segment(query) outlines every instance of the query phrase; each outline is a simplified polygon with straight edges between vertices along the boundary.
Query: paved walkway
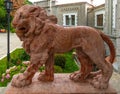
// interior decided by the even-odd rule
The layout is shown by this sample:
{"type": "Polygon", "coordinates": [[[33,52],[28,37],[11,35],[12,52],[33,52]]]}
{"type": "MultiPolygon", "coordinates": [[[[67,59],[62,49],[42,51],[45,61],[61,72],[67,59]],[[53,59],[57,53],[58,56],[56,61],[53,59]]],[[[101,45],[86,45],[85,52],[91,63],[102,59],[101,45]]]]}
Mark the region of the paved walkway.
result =
{"type": "MultiPolygon", "coordinates": [[[[7,54],[7,33],[0,33],[0,58],[1,58],[7,54]]],[[[16,48],[17,48],[21,47],[22,43],[18,38],[15,33],[11,33],[10,36],[10,51],[12,51],[16,48]]]]}

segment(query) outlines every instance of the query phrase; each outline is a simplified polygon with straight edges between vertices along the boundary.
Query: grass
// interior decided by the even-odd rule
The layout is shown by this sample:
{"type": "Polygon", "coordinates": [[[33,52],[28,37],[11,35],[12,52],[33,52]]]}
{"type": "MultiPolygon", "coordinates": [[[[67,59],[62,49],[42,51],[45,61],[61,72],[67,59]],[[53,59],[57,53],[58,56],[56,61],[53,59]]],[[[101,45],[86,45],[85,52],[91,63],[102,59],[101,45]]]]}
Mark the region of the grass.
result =
{"type": "MultiPolygon", "coordinates": [[[[11,75],[10,79],[5,79],[4,82],[0,82],[0,88],[2,86],[6,86],[8,82],[10,82],[12,78],[13,75],[19,73],[22,65],[19,63],[23,61],[19,60],[21,57],[24,51],[23,49],[17,49],[11,53],[10,56],[10,60],[9,65],[10,67],[18,65],[17,66],[17,70],[11,72],[10,75],[11,75]]],[[[0,60],[0,80],[2,79],[2,75],[4,72],[4,75],[7,69],[7,57],[4,57],[4,58],[0,60]]]]}
{"type": "Polygon", "coordinates": [[[0,78],[2,74],[3,73],[6,71],[7,67],[7,59],[6,58],[2,58],[4,59],[0,60],[0,78]]]}

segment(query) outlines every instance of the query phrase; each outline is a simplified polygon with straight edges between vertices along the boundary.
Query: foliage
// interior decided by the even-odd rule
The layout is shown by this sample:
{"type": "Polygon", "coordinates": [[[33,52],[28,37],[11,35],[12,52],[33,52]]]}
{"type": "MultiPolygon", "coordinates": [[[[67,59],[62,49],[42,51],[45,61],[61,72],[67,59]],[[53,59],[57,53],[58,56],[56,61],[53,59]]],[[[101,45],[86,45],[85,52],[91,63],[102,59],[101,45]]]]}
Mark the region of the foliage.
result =
{"type": "Polygon", "coordinates": [[[3,73],[6,71],[7,67],[7,62],[6,58],[2,58],[4,59],[0,60],[0,77],[2,74],[3,73]]]}
{"type": "MultiPolygon", "coordinates": [[[[62,73],[63,71],[63,70],[60,66],[54,65],[54,73],[62,73]]],[[[41,72],[45,70],[45,66],[43,66],[39,68],[40,73],[41,72]]]]}
{"type": "Polygon", "coordinates": [[[6,16],[6,12],[4,4],[4,0],[0,0],[0,29],[2,29],[6,28],[6,23],[7,21],[6,16]]]}
{"type": "Polygon", "coordinates": [[[23,61],[28,61],[30,57],[28,57],[30,56],[26,54],[25,50],[20,48],[21,49],[17,49],[11,53],[11,60],[10,60],[12,64],[16,65],[20,65],[22,62],[23,61]]]}
{"type": "Polygon", "coordinates": [[[63,70],[60,66],[56,66],[55,64],[54,69],[54,73],[62,73],[63,71],[63,70]]]}
{"type": "Polygon", "coordinates": [[[1,60],[0,61],[0,86],[6,86],[8,82],[10,82],[13,76],[14,75],[18,73],[24,72],[24,70],[25,70],[27,66],[22,63],[23,59],[26,60],[30,59],[29,58],[29,57],[25,52],[23,49],[17,49],[11,53],[10,56],[11,57],[10,60],[9,64],[10,68],[10,69],[15,66],[18,68],[15,70],[11,70],[9,74],[10,76],[10,78],[8,79],[4,77],[1,76],[5,74],[6,75],[7,75],[6,72],[7,69],[8,71],[7,66],[7,58],[6,57],[1,60]]]}
{"type": "Polygon", "coordinates": [[[4,75],[3,73],[1,77],[0,75],[1,83],[0,81],[0,86],[7,86],[7,83],[11,81],[12,77],[16,74],[24,72],[24,70],[27,68],[24,66],[18,65],[20,66],[14,66],[9,69],[11,71],[9,73],[5,72],[4,71],[4,75]],[[9,78],[7,77],[8,73],[10,75],[9,78]],[[14,69],[13,70],[13,68],[14,68],[14,69]]]}
{"type": "MultiPolygon", "coordinates": [[[[7,14],[5,9],[4,0],[0,0],[0,29],[6,29],[7,31],[7,14]]],[[[16,31],[15,30],[11,25],[10,29],[10,33],[11,31],[12,33],[16,31]]],[[[25,4],[31,4],[33,3],[28,0],[25,0],[25,4]]],[[[10,21],[11,19],[10,24],[12,20],[12,17],[10,17],[10,21]]]]}
{"type": "Polygon", "coordinates": [[[23,61],[27,61],[30,60],[30,56],[25,52],[26,51],[22,49],[21,51],[21,55],[20,55],[19,59],[23,61]]]}
{"type": "Polygon", "coordinates": [[[64,54],[66,59],[65,69],[64,67],[63,72],[64,73],[70,73],[78,70],[79,69],[77,65],[75,63],[73,58],[72,57],[72,52],[74,51],[69,51],[71,52],[68,52],[64,54]]]}
{"type": "Polygon", "coordinates": [[[62,67],[60,68],[65,68],[66,59],[64,55],[62,54],[56,54],[55,57],[55,65],[62,67]]]}
{"type": "Polygon", "coordinates": [[[25,0],[25,4],[31,4],[33,3],[28,0],[25,0]]]}
{"type": "MultiPolygon", "coordinates": [[[[26,62],[28,60],[29,56],[27,55],[26,54],[24,50],[20,48],[21,49],[17,49],[10,54],[10,60],[9,65],[10,67],[18,65],[22,65],[23,58],[26,62]]],[[[6,57],[0,60],[0,77],[1,75],[1,74],[5,72],[7,68],[7,58],[6,57]]]]}

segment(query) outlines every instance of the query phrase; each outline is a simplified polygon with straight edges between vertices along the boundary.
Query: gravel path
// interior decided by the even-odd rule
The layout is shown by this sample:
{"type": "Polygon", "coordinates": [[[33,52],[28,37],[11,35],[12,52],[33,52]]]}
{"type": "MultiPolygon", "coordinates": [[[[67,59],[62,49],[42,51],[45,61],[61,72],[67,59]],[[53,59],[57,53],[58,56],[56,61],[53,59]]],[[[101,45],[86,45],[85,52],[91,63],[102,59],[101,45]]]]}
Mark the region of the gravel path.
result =
{"type": "MultiPolygon", "coordinates": [[[[5,55],[6,57],[7,51],[7,33],[0,33],[0,58],[4,57],[5,55]]],[[[10,51],[12,51],[16,48],[20,48],[22,44],[22,43],[18,38],[15,33],[11,33],[10,36],[10,51]]]]}

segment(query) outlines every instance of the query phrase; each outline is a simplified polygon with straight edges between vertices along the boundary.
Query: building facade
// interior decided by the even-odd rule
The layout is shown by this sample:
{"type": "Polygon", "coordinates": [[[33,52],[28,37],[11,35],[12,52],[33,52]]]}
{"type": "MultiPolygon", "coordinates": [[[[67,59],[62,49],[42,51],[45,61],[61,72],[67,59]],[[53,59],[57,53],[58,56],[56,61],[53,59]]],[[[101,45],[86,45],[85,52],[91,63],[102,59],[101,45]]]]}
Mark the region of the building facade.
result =
{"type": "Polygon", "coordinates": [[[92,14],[90,19],[91,19],[90,23],[88,23],[89,16],[87,15],[88,9],[90,10],[93,6],[90,4],[86,2],[82,2],[65,4],[59,5],[55,5],[55,1],[51,0],[42,0],[44,1],[35,2],[34,4],[42,7],[45,8],[49,15],[50,15],[52,14],[57,16],[58,20],[58,24],[66,27],[72,26],[87,25],[91,25],[91,23],[93,27],[92,18],[93,20],[93,16],[92,14]]]}
{"type": "Polygon", "coordinates": [[[116,50],[116,60],[114,64],[114,68],[120,73],[120,0],[105,0],[105,15],[106,13],[105,18],[104,32],[110,36],[114,43],[116,50]]]}

